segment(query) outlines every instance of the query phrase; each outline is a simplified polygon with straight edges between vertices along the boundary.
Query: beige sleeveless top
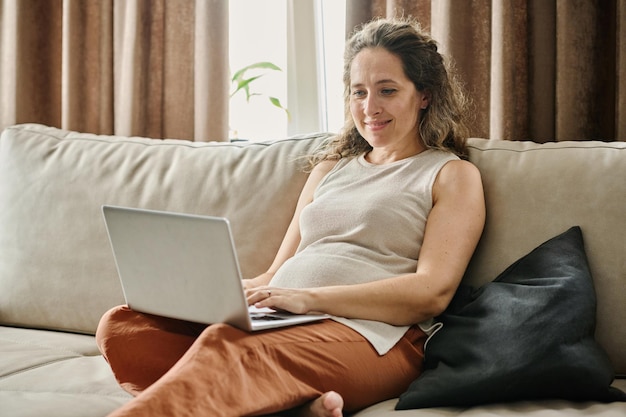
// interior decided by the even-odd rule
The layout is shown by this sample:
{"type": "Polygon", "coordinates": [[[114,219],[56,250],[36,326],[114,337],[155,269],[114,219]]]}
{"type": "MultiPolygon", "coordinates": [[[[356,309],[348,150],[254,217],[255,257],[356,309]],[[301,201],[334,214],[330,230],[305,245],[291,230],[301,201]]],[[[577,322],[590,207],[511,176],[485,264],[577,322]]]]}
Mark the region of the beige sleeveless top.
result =
{"type": "MultiPolygon", "coordinates": [[[[341,159],[321,181],[314,194],[314,200],[302,210],[300,219],[301,243],[295,255],[282,265],[269,284],[276,287],[303,288],[364,283],[416,271],[426,220],[432,206],[432,187],[438,173],[447,162],[459,159],[453,153],[436,150],[427,150],[414,156],[388,164],[377,165],[367,162],[364,155],[341,159]]],[[[372,344],[379,354],[384,354],[396,344],[408,330],[408,326],[394,326],[382,322],[332,317],[338,321],[360,333],[372,344]]],[[[432,325],[431,321],[419,325],[427,332],[432,325]]]]}

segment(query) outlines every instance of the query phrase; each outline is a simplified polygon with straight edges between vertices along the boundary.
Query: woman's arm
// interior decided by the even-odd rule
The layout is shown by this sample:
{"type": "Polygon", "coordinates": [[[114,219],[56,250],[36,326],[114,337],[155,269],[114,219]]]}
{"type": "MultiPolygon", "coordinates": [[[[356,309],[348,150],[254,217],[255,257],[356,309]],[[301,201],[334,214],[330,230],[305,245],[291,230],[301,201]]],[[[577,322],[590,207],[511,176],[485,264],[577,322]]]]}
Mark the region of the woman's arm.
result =
{"type": "Polygon", "coordinates": [[[314,192],[320,182],[325,176],[336,164],[337,160],[328,160],[320,163],[313,168],[302,190],[292,219],[275,258],[268,271],[254,278],[243,280],[244,288],[249,289],[268,285],[274,274],[283,263],[295,254],[301,239],[299,223],[300,214],[304,207],[312,201],[314,192]]]}
{"type": "Polygon", "coordinates": [[[396,325],[411,325],[441,314],[452,299],[482,233],[485,217],[485,207],[482,183],[478,169],[467,161],[453,161],[446,164],[440,172],[433,187],[433,207],[428,217],[416,272],[363,284],[301,289],[270,288],[272,297],[268,297],[268,288],[261,287],[248,293],[248,301],[262,307],[271,307],[296,313],[321,312],[344,317],[381,321],[396,325]]]}

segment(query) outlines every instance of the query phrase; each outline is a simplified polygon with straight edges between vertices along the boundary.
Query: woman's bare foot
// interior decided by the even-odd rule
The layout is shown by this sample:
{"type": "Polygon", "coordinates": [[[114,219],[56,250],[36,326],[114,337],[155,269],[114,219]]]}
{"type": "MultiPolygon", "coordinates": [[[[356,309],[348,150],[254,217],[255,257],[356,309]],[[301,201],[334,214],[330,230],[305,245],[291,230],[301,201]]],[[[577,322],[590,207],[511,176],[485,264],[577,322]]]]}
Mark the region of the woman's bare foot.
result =
{"type": "Polygon", "coordinates": [[[315,400],[303,407],[298,414],[299,417],[342,417],[342,410],[344,405],[343,398],[337,393],[333,391],[330,391],[325,393],[315,400]]]}

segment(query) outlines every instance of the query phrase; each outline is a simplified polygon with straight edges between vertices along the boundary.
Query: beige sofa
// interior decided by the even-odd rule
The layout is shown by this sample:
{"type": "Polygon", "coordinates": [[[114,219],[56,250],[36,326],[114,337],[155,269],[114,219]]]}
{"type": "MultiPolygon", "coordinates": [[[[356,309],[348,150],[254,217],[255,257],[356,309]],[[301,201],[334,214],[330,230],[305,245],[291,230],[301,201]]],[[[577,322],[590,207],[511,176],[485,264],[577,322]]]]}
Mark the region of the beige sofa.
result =
{"type": "MultiPolygon", "coordinates": [[[[298,169],[298,157],[311,151],[326,135],[316,134],[260,144],[232,143],[193,143],[184,141],[102,136],[70,132],[33,124],[6,128],[0,140],[0,340],[0,415],[5,417],[28,416],[103,416],[131,398],[117,386],[109,369],[95,346],[93,334],[101,314],[111,307],[124,302],[100,210],[101,204],[108,204],[223,216],[230,218],[244,276],[253,276],[267,268],[286,228],[306,176],[298,169]]],[[[488,210],[487,226],[465,281],[476,286],[495,278],[505,267],[541,243],[573,225],[581,225],[598,298],[596,338],[608,354],[617,375],[626,373],[626,143],[570,142],[544,144],[472,139],[470,158],[482,171],[488,210]]],[[[570,402],[556,399],[465,407],[393,411],[396,400],[385,401],[361,412],[357,416],[626,416],[626,403],[570,402]]],[[[626,390],[626,380],[617,378],[612,385],[626,390]]]]}

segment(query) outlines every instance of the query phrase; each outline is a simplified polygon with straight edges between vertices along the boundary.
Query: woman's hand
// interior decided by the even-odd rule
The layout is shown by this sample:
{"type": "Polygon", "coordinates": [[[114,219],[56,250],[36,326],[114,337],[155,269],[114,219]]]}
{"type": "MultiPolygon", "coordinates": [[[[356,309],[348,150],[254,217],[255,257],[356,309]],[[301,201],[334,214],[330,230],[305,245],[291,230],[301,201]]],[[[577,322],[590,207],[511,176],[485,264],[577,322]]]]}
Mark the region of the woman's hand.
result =
{"type": "Polygon", "coordinates": [[[271,308],[275,310],[287,311],[296,314],[306,314],[311,312],[311,307],[312,291],[309,289],[299,289],[281,288],[265,286],[261,286],[245,290],[248,304],[260,308],[271,308]]]}
{"type": "Polygon", "coordinates": [[[262,286],[267,286],[273,277],[273,273],[266,272],[254,278],[248,279],[242,279],[242,283],[244,290],[247,290],[262,286]]]}

